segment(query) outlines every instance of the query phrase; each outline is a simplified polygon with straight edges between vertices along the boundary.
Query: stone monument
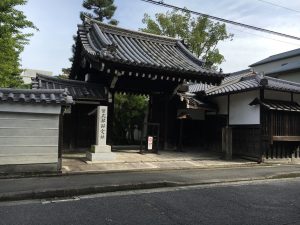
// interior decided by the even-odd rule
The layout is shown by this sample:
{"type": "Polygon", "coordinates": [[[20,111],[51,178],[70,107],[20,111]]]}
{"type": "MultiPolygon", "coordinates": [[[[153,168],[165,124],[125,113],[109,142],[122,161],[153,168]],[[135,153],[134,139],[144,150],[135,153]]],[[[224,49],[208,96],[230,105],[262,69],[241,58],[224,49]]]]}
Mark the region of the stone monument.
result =
{"type": "Polygon", "coordinates": [[[115,153],[111,152],[111,146],[110,146],[106,144],[107,134],[107,115],[108,111],[107,106],[98,106],[97,109],[97,118],[96,139],[96,145],[92,146],[90,151],[86,153],[86,156],[89,161],[108,161],[113,160],[116,158],[115,153]]]}

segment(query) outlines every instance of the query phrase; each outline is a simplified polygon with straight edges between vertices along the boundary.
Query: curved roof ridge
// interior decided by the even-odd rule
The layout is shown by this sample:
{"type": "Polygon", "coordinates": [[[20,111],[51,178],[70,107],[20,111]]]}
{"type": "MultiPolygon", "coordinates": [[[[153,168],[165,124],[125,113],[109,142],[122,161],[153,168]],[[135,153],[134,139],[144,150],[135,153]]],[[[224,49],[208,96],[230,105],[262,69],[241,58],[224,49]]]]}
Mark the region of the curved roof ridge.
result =
{"type": "MultiPolygon", "coordinates": [[[[176,44],[182,49],[184,54],[192,60],[192,62],[193,62],[199,66],[203,67],[203,62],[188,50],[186,46],[183,44],[181,40],[177,40],[176,44]]],[[[203,69],[205,69],[204,67],[203,69]]]]}
{"type": "Polygon", "coordinates": [[[89,18],[87,22],[87,23],[91,25],[92,24],[88,22],[93,22],[97,24],[100,28],[108,30],[113,32],[115,31],[119,33],[120,32],[124,34],[128,33],[132,35],[139,35],[147,37],[154,38],[157,40],[160,40],[171,41],[175,43],[178,41],[183,41],[180,39],[171,37],[160,35],[148,33],[146,32],[138,31],[131,29],[124,28],[113,25],[108,24],[98,21],[94,19],[89,18]]]}
{"type": "Polygon", "coordinates": [[[0,92],[5,93],[15,93],[17,94],[22,93],[27,94],[31,93],[36,94],[67,94],[67,93],[66,89],[23,89],[5,88],[0,88],[0,92]]]}
{"type": "MultiPolygon", "coordinates": [[[[205,82],[213,84],[219,84],[225,75],[215,71],[204,68],[200,59],[191,55],[192,53],[177,39],[130,30],[106,24],[91,19],[78,26],[78,43],[77,54],[82,54],[79,52],[84,52],[85,56],[82,56],[97,67],[100,61],[107,65],[111,63],[118,63],[117,67],[129,66],[138,71],[142,68],[153,69],[153,73],[167,73],[166,79],[179,80],[177,81],[186,80],[190,82],[205,82]],[[102,35],[113,44],[106,46],[102,42],[102,35]],[[99,30],[102,32],[95,32],[99,30]]],[[[71,77],[76,77],[73,76],[76,72],[72,70],[71,77]]],[[[75,63],[81,63],[79,61],[75,63]]]]}
{"type": "Polygon", "coordinates": [[[246,73],[237,74],[231,75],[232,74],[227,75],[220,85],[209,85],[205,86],[204,84],[192,84],[188,86],[191,87],[192,90],[196,90],[193,92],[199,92],[203,91],[208,92],[212,92],[217,90],[223,87],[227,87],[227,86],[241,82],[243,79],[244,78],[249,79],[253,78],[257,75],[255,72],[249,71],[246,73]]]}

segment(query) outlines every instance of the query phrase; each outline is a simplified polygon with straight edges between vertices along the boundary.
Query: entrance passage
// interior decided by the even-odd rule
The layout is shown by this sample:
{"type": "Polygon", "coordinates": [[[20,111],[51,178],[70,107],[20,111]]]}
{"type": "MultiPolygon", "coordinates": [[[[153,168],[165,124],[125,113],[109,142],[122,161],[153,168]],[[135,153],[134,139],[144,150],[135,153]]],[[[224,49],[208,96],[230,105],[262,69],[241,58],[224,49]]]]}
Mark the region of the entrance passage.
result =
{"type": "Polygon", "coordinates": [[[239,165],[256,164],[255,162],[250,162],[242,159],[238,159],[227,161],[223,160],[220,153],[204,152],[198,152],[186,149],[183,150],[186,152],[178,152],[161,150],[159,154],[140,154],[135,150],[124,150],[115,152],[116,156],[116,159],[112,161],[100,161],[91,163],[85,160],[85,154],[80,153],[74,154],[63,154],[63,173],[98,171],[103,171],[107,172],[112,171],[133,171],[146,170],[171,169],[206,168],[211,167],[223,167],[235,165],[235,166],[239,165]]]}
{"type": "Polygon", "coordinates": [[[137,150],[140,143],[141,135],[143,131],[143,124],[148,120],[149,97],[144,95],[125,94],[117,93],[114,96],[113,121],[113,127],[112,125],[113,133],[111,139],[111,144],[114,149],[133,149],[132,146],[136,146],[133,148],[137,150]]]}

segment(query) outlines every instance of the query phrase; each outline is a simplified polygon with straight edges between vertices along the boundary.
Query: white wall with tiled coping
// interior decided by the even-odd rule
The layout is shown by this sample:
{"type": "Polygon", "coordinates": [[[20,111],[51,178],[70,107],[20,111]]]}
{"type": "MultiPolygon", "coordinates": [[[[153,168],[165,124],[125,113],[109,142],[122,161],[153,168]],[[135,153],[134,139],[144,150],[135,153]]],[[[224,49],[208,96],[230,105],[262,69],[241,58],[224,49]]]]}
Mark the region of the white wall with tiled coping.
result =
{"type": "Polygon", "coordinates": [[[5,170],[6,172],[5,166],[9,166],[13,168],[12,166],[37,165],[41,166],[45,165],[49,169],[56,170],[58,165],[58,149],[59,127],[59,116],[61,109],[61,105],[54,105],[11,103],[0,103],[0,171],[5,170]]]}
{"type": "MultiPolygon", "coordinates": [[[[259,90],[252,91],[248,91],[230,95],[229,119],[229,125],[256,125],[260,124],[260,105],[254,106],[250,106],[249,103],[253,101],[255,98],[259,98],[259,90]]],[[[291,101],[292,97],[290,92],[283,92],[271,90],[266,90],[264,95],[265,99],[279,100],[286,101],[291,101]]],[[[213,101],[216,105],[217,104],[219,109],[218,114],[223,115],[227,115],[227,110],[228,95],[224,96],[219,96],[214,98],[213,101]]],[[[300,94],[293,94],[293,100],[299,104],[300,104],[300,94]]]]}

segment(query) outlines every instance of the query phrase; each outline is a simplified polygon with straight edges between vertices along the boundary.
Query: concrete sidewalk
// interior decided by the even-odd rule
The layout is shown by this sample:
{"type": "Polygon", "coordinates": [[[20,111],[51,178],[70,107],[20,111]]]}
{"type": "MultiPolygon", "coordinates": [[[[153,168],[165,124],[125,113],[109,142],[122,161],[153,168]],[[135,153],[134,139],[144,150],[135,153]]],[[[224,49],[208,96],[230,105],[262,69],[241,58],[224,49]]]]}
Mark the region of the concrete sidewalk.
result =
{"type": "Polygon", "coordinates": [[[135,150],[127,150],[125,151],[118,151],[114,152],[116,155],[116,159],[111,161],[102,161],[94,162],[86,161],[85,155],[84,153],[66,154],[63,155],[63,163],[62,172],[65,174],[81,173],[96,172],[104,172],[139,171],[169,170],[172,169],[189,169],[212,168],[238,167],[253,165],[257,165],[256,162],[239,159],[227,160],[221,159],[221,154],[207,151],[200,152],[195,151],[185,152],[161,151],[160,154],[139,154],[139,152],[135,150]]]}
{"type": "Polygon", "coordinates": [[[161,187],[176,186],[230,182],[245,181],[280,178],[300,176],[300,165],[278,165],[276,166],[261,166],[237,168],[209,169],[175,170],[144,172],[110,173],[90,174],[70,175],[66,175],[51,177],[38,177],[11,179],[0,179],[0,201],[28,199],[39,199],[59,197],[67,197],[88,194],[126,190],[153,188],[161,187]]]}

